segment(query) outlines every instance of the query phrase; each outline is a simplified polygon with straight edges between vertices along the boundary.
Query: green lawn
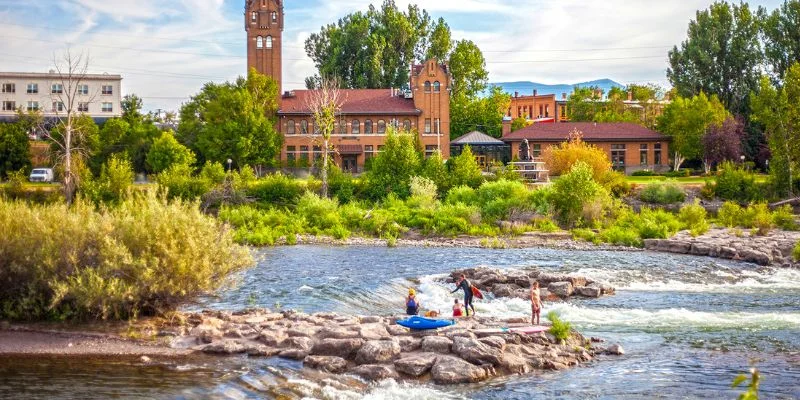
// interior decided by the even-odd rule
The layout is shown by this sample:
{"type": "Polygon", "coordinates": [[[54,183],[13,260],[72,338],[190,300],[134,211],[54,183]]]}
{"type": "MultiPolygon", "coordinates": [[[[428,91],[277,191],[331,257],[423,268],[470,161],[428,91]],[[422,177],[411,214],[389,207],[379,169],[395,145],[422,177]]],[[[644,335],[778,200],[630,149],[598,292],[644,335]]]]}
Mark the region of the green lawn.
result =
{"type": "MultiPolygon", "coordinates": [[[[704,184],[709,177],[696,176],[673,178],[669,178],[662,176],[627,176],[626,178],[628,182],[638,184],[645,184],[649,183],[669,180],[681,184],[704,184]]],[[[760,183],[766,182],[768,175],[760,174],[756,176],[756,181],[760,183]]]]}

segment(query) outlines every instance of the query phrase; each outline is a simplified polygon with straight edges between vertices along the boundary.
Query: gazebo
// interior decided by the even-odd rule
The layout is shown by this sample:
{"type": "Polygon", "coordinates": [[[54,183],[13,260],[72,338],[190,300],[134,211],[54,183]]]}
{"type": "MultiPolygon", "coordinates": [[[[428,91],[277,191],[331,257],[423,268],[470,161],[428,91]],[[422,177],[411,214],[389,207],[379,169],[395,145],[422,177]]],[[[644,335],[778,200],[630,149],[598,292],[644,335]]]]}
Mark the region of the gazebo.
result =
{"type": "Polygon", "coordinates": [[[461,154],[465,146],[469,146],[472,152],[475,156],[479,164],[483,167],[487,167],[496,161],[505,164],[509,162],[511,158],[511,146],[503,141],[485,134],[477,131],[473,131],[451,141],[450,144],[450,151],[451,157],[461,154]]]}

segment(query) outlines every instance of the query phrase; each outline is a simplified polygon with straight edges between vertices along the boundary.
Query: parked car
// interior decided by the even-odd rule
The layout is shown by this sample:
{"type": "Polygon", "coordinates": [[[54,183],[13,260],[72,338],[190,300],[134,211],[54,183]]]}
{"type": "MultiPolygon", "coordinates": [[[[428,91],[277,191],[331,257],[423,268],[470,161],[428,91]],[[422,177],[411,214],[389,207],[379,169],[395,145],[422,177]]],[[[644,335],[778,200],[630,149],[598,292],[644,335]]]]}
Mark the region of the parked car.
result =
{"type": "Polygon", "coordinates": [[[54,181],[54,174],[52,168],[36,168],[31,171],[29,178],[29,182],[45,182],[50,183],[54,181]]]}

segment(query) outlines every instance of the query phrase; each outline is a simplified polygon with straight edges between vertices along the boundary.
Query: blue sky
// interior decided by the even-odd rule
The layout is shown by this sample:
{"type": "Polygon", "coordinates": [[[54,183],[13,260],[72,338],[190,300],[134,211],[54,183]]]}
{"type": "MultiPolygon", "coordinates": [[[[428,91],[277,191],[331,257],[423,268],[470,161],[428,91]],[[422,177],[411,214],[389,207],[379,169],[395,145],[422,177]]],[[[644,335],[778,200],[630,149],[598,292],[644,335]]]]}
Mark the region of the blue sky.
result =
{"type": "MultiPolygon", "coordinates": [[[[176,110],[206,82],[230,80],[246,71],[243,22],[243,0],[0,0],[0,71],[47,71],[53,65],[53,56],[69,48],[90,53],[92,71],[123,74],[123,92],[143,96],[146,108],[176,110]]],[[[436,18],[443,16],[450,24],[455,39],[472,39],[484,52],[492,82],[528,80],[546,83],[572,83],[601,78],[610,78],[622,83],[657,83],[665,86],[666,53],[670,47],[684,39],[687,25],[697,9],[708,7],[712,0],[424,0],[415,2],[436,18]]],[[[314,72],[313,64],[303,50],[303,41],[324,24],[330,23],[351,12],[368,8],[369,0],[285,0],[286,28],[284,35],[284,89],[302,88],[304,78],[314,72]]],[[[775,8],[781,0],[763,0],[750,3],[775,8]]],[[[409,0],[396,0],[399,6],[405,8],[409,0]]]]}

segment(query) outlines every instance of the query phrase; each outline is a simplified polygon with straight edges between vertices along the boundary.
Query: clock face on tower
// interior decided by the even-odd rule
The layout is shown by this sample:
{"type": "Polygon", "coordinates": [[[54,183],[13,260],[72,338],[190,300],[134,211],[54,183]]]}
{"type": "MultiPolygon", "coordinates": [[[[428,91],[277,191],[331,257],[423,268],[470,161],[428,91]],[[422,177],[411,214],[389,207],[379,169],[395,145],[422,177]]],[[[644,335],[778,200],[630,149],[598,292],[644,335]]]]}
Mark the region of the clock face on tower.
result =
{"type": "Polygon", "coordinates": [[[252,68],[260,73],[271,77],[277,81],[280,89],[282,77],[282,52],[283,12],[283,5],[281,0],[245,0],[245,28],[247,35],[247,49],[248,71],[252,68]]]}

